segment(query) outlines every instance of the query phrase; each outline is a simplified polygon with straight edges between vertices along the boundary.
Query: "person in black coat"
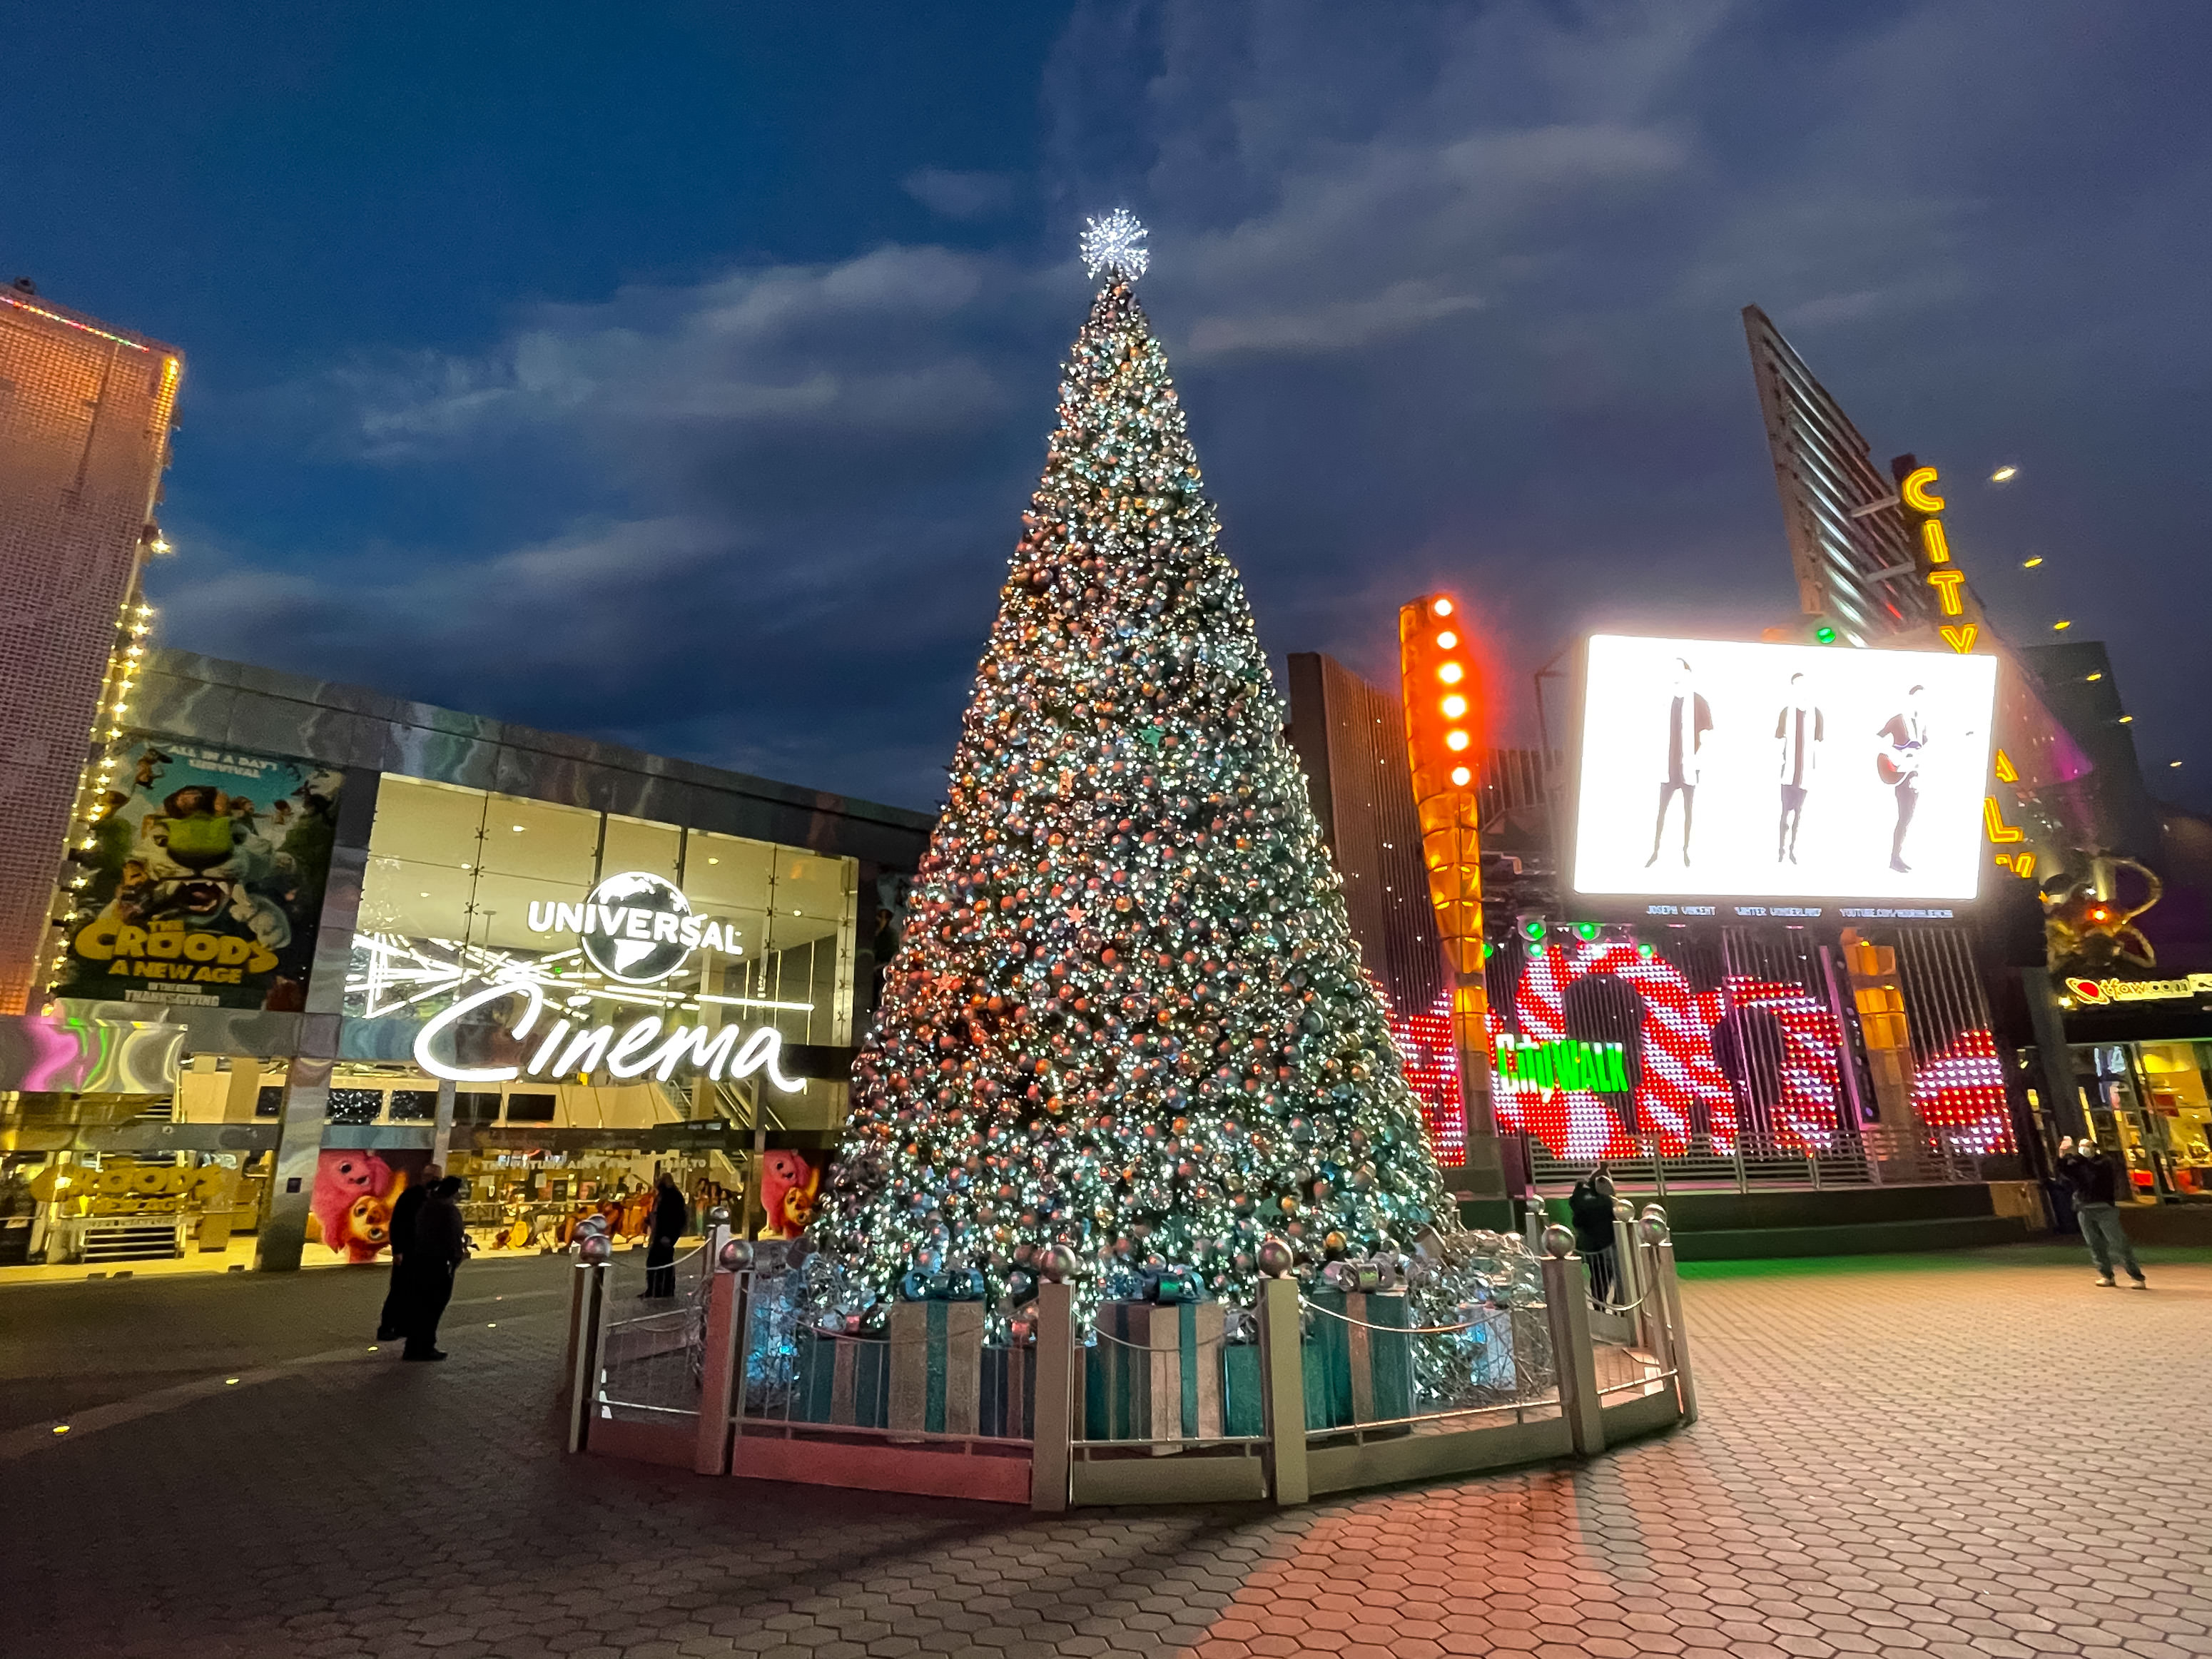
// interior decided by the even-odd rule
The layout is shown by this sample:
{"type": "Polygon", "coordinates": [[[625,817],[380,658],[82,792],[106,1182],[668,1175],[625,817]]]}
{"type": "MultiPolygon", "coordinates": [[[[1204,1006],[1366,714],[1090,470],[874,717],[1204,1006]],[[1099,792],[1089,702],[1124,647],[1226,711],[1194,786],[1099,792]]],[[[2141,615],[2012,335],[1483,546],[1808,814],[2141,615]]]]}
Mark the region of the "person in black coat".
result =
{"type": "Polygon", "coordinates": [[[2128,1177],[2124,1168],[2100,1150],[2094,1139],[2085,1137],[2077,1147],[2070,1136],[2059,1143],[2058,1174],[2069,1189],[2081,1231],[2090,1250],[2102,1287],[2114,1286],[2114,1257],[2124,1266],[2135,1288],[2147,1288],[2147,1283],[2118,1211],[2118,1199],[2128,1177]]]}
{"type": "Polygon", "coordinates": [[[415,1213],[404,1266],[406,1286],[404,1328],[407,1340],[403,1358],[412,1361],[437,1361],[447,1357],[435,1346],[439,1323],[451,1297],[455,1271],[469,1253],[467,1236],[457,1200],[465,1185],[459,1177],[447,1176],[430,1188],[422,1206],[415,1213]]]}
{"type": "Polygon", "coordinates": [[[378,1341],[395,1340],[404,1334],[406,1285],[403,1265],[416,1212],[420,1210],[430,1188],[442,1177],[442,1168],[434,1163],[425,1166],[419,1182],[405,1188],[393,1204],[389,1222],[389,1240],[392,1254],[392,1273],[376,1334],[378,1341]]]}
{"type": "Polygon", "coordinates": [[[649,1226],[646,1287],[641,1295],[647,1298],[672,1297],[675,1294],[675,1277],[672,1266],[678,1242],[688,1224],[689,1209],[672,1176],[664,1170],[657,1176],[655,1197],[649,1226]]]}
{"type": "Polygon", "coordinates": [[[1614,1216],[1614,1189],[1601,1164],[1574,1186],[1567,1206],[1578,1253],[1585,1262],[1592,1300],[1601,1305],[1611,1304],[1616,1274],[1614,1216]]]}

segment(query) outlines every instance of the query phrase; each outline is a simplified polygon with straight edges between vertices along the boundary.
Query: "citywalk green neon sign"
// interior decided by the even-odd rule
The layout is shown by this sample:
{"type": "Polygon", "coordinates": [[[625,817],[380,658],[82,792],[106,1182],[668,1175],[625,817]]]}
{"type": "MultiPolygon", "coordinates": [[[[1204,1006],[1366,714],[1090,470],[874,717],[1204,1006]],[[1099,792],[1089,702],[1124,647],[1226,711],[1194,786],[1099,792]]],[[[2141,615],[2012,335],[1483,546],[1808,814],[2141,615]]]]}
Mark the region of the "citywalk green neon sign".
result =
{"type": "Polygon", "coordinates": [[[1619,1042],[1594,1043],[1570,1038],[1530,1043],[1510,1033],[1501,1033],[1496,1041],[1496,1069],[1501,1078],[1547,1087],[1599,1092],[1627,1092],[1630,1086],[1626,1077],[1625,1045],[1619,1042]]]}

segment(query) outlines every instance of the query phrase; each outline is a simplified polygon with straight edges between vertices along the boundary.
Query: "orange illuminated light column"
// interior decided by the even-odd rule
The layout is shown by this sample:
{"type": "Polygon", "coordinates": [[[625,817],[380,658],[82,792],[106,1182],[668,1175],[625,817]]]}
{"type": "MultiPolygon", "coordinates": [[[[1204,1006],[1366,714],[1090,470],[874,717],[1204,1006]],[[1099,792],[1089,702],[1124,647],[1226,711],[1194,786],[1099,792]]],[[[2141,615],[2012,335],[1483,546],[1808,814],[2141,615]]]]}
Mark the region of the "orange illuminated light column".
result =
{"type": "Polygon", "coordinates": [[[1477,800],[1485,710],[1475,659],[1468,644],[1459,604],[1449,595],[1429,593],[1401,609],[1401,682],[1412,779],[1431,898],[1453,985],[1454,1024],[1468,1122],[1467,1176],[1477,1197],[1504,1196],[1505,1189],[1492,1096],[1477,800]]]}

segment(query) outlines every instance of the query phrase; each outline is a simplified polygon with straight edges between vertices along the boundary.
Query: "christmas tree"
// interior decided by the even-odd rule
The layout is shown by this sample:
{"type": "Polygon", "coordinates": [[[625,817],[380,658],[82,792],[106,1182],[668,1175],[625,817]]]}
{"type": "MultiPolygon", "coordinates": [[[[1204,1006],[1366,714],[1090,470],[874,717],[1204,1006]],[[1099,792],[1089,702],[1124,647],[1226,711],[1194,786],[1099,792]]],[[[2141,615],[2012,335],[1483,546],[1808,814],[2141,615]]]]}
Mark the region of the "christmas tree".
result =
{"type": "Polygon", "coordinates": [[[948,802],[915,883],[908,922],[854,1073],[854,1110],[816,1237],[842,1268],[839,1307],[860,1326],[902,1289],[980,1291],[993,1303],[994,1329],[1019,1328],[1043,1251],[1066,1245],[1084,1298],[1139,1293],[1148,1278],[1178,1274],[1225,1301],[1250,1302],[1261,1240],[1277,1233],[1304,1259],[1412,1249],[1426,1228],[1453,1226],[1376,989],[1364,975],[1239,576],[1224,555],[1165,356],[1131,289],[1146,264],[1142,227],[1120,212],[1091,223],[1082,248],[1099,290],[1063,372],[1057,430],[1010,568],[951,764],[948,802]]]}

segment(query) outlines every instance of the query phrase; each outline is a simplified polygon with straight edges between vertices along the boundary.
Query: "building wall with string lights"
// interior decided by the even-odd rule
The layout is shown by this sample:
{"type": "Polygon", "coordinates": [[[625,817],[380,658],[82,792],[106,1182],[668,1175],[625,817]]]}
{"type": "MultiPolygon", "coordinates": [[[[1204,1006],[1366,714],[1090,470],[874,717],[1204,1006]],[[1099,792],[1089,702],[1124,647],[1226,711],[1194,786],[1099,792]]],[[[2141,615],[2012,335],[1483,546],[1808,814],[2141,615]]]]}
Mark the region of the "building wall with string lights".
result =
{"type": "Polygon", "coordinates": [[[125,718],[147,620],[139,589],[143,561],[162,545],[152,522],[183,364],[175,349],[56,305],[20,285],[0,290],[0,1013],[21,1012],[40,999],[40,961],[52,936],[52,907],[74,814],[89,811],[98,783],[88,757],[107,728],[125,718]]]}

